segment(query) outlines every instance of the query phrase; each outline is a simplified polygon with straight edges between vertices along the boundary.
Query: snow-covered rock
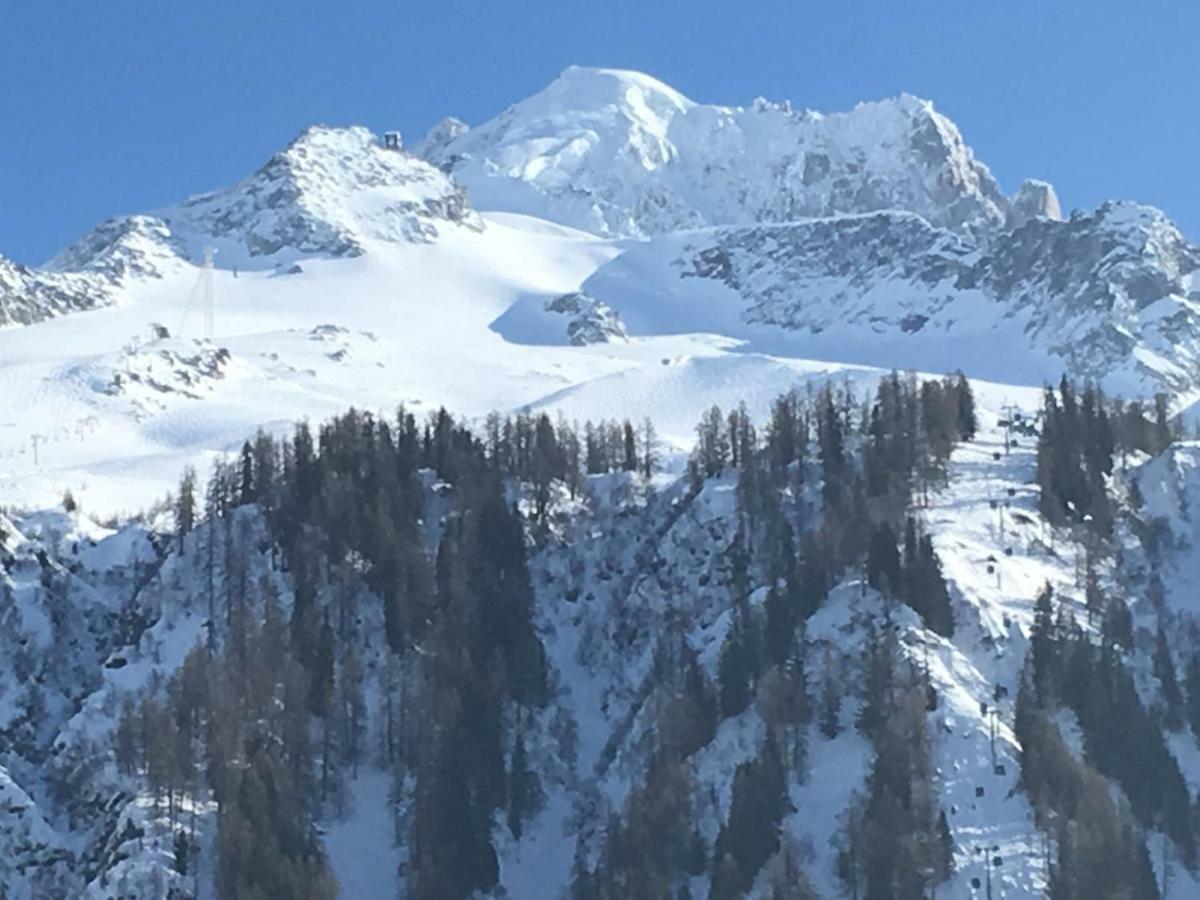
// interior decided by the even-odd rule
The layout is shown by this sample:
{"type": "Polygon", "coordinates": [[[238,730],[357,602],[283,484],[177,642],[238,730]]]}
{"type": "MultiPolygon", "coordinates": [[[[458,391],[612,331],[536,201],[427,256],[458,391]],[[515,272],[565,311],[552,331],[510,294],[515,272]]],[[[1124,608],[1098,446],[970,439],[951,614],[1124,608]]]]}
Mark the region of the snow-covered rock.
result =
{"type": "Polygon", "coordinates": [[[114,283],[133,277],[160,278],[166,267],[179,262],[179,258],[185,251],[179,240],[173,235],[167,222],[152,215],[135,215],[106,220],[50,261],[46,267],[49,271],[97,273],[114,283]]]}
{"type": "Polygon", "coordinates": [[[1042,215],[997,236],[983,249],[910,213],[886,212],[782,224],[711,229],[664,236],[626,252],[587,280],[583,290],[612,307],[634,335],[706,330],[749,340],[773,352],[881,366],[930,370],[959,368],[992,379],[1026,384],[1055,379],[1063,371],[1101,382],[1116,392],[1147,395],[1162,391],[1183,397],[1200,388],[1199,248],[1189,243],[1159,210],[1133,204],[1112,203],[1062,222],[1042,215]],[[1004,348],[1004,354],[979,355],[987,348],[1004,348]]]}
{"type": "Polygon", "coordinates": [[[1138,394],[1138,383],[1173,393],[1187,393],[1200,384],[1200,286],[1194,278],[1200,267],[1200,248],[1188,242],[1160,210],[1132,203],[1106,203],[1093,212],[1060,222],[1045,218],[1032,219],[996,243],[977,268],[977,283],[1014,310],[1028,314],[1027,332],[1065,362],[1065,368],[1078,376],[1107,381],[1112,388],[1138,394]]]}
{"type": "Polygon", "coordinates": [[[1059,221],[1062,217],[1059,200],[1053,186],[1043,180],[1027,179],[1022,184],[1012,199],[1009,210],[1007,223],[1009,227],[1018,227],[1033,218],[1047,218],[1059,221]]]}
{"type": "Polygon", "coordinates": [[[745,108],[698,104],[651,76],[627,71],[570,67],[542,91],[451,140],[434,140],[422,147],[428,159],[452,172],[470,191],[479,208],[517,210],[609,236],[648,236],[696,226],[740,224],[893,209],[912,210],[938,225],[966,234],[986,235],[1004,224],[1009,204],[987,168],[976,160],[955,125],[927,101],[906,95],[827,115],[760,100],[745,108]]]}
{"type": "Polygon", "coordinates": [[[313,126],[247,180],[226,190],[189,199],[162,215],[186,235],[232,242],[250,257],[268,257],[282,252],[352,256],[363,254],[366,241],[428,242],[438,237],[439,229],[459,227],[478,228],[482,226],[462,190],[439,172],[402,150],[387,149],[366,128],[332,128],[313,126]]]}
{"type": "Polygon", "coordinates": [[[445,166],[449,160],[445,153],[446,147],[469,130],[469,126],[458,118],[450,116],[443,119],[431,128],[422,139],[411,148],[411,152],[416,156],[422,159],[437,159],[445,166]]]}
{"type": "Polygon", "coordinates": [[[578,346],[627,339],[626,331],[618,315],[606,304],[580,292],[572,292],[546,302],[545,309],[549,312],[559,314],[567,318],[566,331],[570,344],[578,346]]]}
{"type": "Polygon", "coordinates": [[[111,295],[103,279],[79,275],[63,274],[32,269],[13,262],[0,256],[0,325],[27,325],[67,313],[97,308],[110,302],[111,295]]]}
{"type": "Polygon", "coordinates": [[[107,221],[55,260],[54,267],[65,270],[109,270],[119,263],[137,273],[137,247],[114,256],[114,245],[127,246],[131,234],[196,260],[203,246],[215,246],[225,267],[264,268],[263,258],[273,263],[305,256],[357,256],[365,252],[368,241],[426,243],[437,239],[442,229],[464,228],[478,230],[483,224],[471,207],[463,190],[435,168],[401,149],[386,148],[368,129],[312,126],[247,179],[229,188],[188,198],[179,205],[157,211],[152,215],[107,221]]]}

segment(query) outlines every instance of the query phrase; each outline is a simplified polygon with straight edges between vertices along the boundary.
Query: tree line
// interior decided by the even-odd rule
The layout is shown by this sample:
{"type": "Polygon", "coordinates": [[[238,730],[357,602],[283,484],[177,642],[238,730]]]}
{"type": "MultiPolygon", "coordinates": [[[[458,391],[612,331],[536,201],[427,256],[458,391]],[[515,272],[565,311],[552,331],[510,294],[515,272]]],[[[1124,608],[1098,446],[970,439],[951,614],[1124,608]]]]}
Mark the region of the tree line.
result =
{"type": "MultiPolygon", "coordinates": [[[[527,553],[560,500],[579,492],[587,475],[621,470],[646,479],[658,468],[659,443],[650,422],[571,425],[543,414],[488,418],[481,436],[441,409],[422,422],[404,408],[390,419],[352,410],[315,428],[302,421],[285,440],[259,432],[232,460],[217,463],[202,490],[195,472],[185,471],[174,503],[176,552],[190,575],[190,598],[206,615],[202,638],[176,674],[126,699],[113,739],[120,770],[145,782],[177,832],[176,869],[195,875],[194,821],[197,801],[210,796],[217,805],[217,885],[223,897],[258,898],[285,884],[291,896],[322,898],[334,890],[315,824],[345,803],[347,780],[372,751],[395,773],[394,805],[406,855],[403,877],[413,898],[456,898],[496,887],[499,875],[494,835],[497,819],[517,837],[541,806],[543,793],[529,747],[531,723],[551,698],[549,669],[536,627],[527,553]],[[382,627],[382,657],[367,630],[376,617],[382,627]]],[[[921,495],[944,481],[952,446],[975,433],[973,397],[962,376],[924,383],[893,374],[868,401],[831,385],[804,397],[795,391],[778,399],[760,437],[744,409],[705,414],[691,468],[698,481],[737,472],[739,537],[728,553],[731,622],[714,679],[705,673],[690,647],[665,642],[658,663],[663,685],[676,685],[681,702],[662,704],[661,745],[621,824],[611,827],[601,866],[577,873],[580,896],[618,896],[632,885],[679,885],[679,872],[707,872],[714,897],[735,897],[766,868],[779,884],[776,896],[808,897],[796,849],[780,838],[788,778],[803,772],[809,726],[817,717],[826,736],[838,733],[842,692],[827,673],[817,703],[810,694],[803,625],[846,571],[857,571],[888,597],[910,605],[934,628],[948,634],[954,623],[932,543],[920,530],[916,511],[921,495]],[[714,846],[706,846],[686,816],[655,862],[630,862],[628,848],[645,845],[639,833],[673,835],[663,819],[689,792],[688,762],[727,718],[760,708],[769,728],[761,753],[735,773],[733,805],[714,846]],[[767,586],[766,603],[749,603],[752,584],[767,586]]],[[[128,624],[132,644],[152,622],[132,610],[128,624]]]]}

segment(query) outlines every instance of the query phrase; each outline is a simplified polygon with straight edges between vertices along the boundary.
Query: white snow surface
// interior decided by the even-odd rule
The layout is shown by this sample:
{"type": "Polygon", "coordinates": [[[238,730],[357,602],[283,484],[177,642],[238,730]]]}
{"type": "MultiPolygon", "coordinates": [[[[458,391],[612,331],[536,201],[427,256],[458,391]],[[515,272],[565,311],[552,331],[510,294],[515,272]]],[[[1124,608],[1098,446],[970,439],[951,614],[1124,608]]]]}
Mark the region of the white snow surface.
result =
{"type": "Polygon", "coordinates": [[[828,115],[758,99],[746,108],[698,104],[657,79],[638,72],[571,66],[542,91],[514,105],[495,118],[450,139],[442,126],[421,150],[468,187],[480,208],[514,209],[602,234],[640,237],[690,227],[793,219],[892,208],[911,209],[941,226],[983,233],[1002,224],[1009,205],[987,168],[976,160],[956,127],[924,100],[905,95],[828,115]]]}

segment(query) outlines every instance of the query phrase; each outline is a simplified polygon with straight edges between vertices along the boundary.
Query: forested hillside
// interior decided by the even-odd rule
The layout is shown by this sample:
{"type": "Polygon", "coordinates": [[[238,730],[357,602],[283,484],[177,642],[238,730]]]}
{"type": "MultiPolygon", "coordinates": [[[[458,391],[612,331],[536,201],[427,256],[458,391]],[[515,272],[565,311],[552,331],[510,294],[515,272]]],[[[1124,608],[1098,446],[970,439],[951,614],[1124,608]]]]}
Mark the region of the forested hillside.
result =
{"type": "Polygon", "coordinates": [[[967,379],[890,375],[866,396],[847,383],[780,396],[757,424],[744,409],[707,411],[685,466],[661,450],[652,421],[571,423],[542,414],[489,417],[477,430],[449,415],[348,413],[280,440],[261,432],[202,477],[189,469],[169,505],[100,540],[84,535],[77,507],[5,524],[4,609],[14,654],[7,668],[0,762],[39,788],[20,800],[37,825],[4,832],[15,863],[5,883],[9,896],[325,898],[358,892],[403,897],[740,898],[983,896],[992,881],[1009,896],[1158,897],[1172,881],[1189,885],[1197,863],[1194,792],[1199,656],[1184,646],[1169,599],[1172,561],[1184,548],[1134,476],[1179,438],[1165,408],[1119,403],[1066,380],[1035,411],[983,412],[967,379]],[[974,576],[961,563],[979,525],[958,494],[1025,461],[1025,485],[988,500],[1005,546],[974,576]],[[53,656],[36,648],[34,608],[49,609],[49,643],[94,644],[93,669],[76,680],[55,678],[53,656]],[[995,622],[989,582],[1016,552],[1038,561],[1005,594],[1004,623],[995,622]],[[962,738],[990,759],[973,788],[966,770],[981,763],[956,749],[962,738]]]}

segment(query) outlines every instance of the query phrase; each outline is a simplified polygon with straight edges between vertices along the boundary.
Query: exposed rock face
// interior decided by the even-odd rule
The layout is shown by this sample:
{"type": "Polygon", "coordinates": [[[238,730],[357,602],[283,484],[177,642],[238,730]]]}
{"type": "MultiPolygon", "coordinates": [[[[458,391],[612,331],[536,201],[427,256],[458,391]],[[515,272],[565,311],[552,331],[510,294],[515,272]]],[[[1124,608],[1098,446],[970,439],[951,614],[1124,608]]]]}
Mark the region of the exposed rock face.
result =
{"type": "MultiPolygon", "coordinates": [[[[1064,221],[1037,216],[1013,231],[998,233],[985,250],[913,214],[893,212],[775,225],[724,228],[665,237],[637,250],[632,259],[618,258],[587,282],[583,289],[634,322],[621,305],[621,290],[633,277],[683,281],[684,299],[672,298],[672,311],[713,307],[703,283],[719,282],[737,293],[741,326],[727,326],[740,335],[749,327],[772,326],[799,339],[789,353],[815,352],[877,365],[931,366],[988,362],[995,377],[1016,380],[1041,377],[1018,360],[1006,369],[1003,358],[1059,360],[1052,368],[1105,382],[1120,392],[1188,392],[1200,384],[1200,248],[1187,242],[1159,210],[1133,204],[1114,203],[1064,221]],[[960,346],[989,348],[994,360],[973,360],[960,346]]],[[[670,322],[651,321],[652,333],[671,332],[670,322]]]]}
{"type": "Polygon", "coordinates": [[[749,300],[745,315],[748,321],[821,332],[833,324],[872,323],[918,314],[929,316],[959,294],[958,283],[970,266],[971,248],[951,232],[934,228],[918,216],[902,213],[879,213],[856,217],[819,220],[788,225],[728,229],[716,245],[700,250],[684,263],[683,276],[716,277],[740,292],[749,300]],[[906,287],[892,295],[893,308],[883,308],[876,290],[883,281],[906,287]]]}
{"type": "Polygon", "coordinates": [[[50,263],[54,270],[101,273],[113,280],[131,276],[157,276],[174,261],[199,258],[202,246],[213,245],[234,260],[281,257],[294,258],[308,255],[355,256],[363,253],[369,240],[427,243],[437,239],[440,228],[463,227],[477,230],[483,227],[461,188],[432,166],[401,150],[385,148],[368,129],[311,127],[248,179],[230,188],[189,198],[177,206],[153,213],[107,220],[50,263]]]}
{"type": "Polygon", "coordinates": [[[606,304],[580,292],[563,295],[547,302],[545,307],[547,311],[568,316],[566,328],[568,339],[572,345],[581,346],[618,340],[628,340],[625,328],[618,315],[606,304]]]}
{"type": "Polygon", "coordinates": [[[827,116],[761,100],[736,108],[697,104],[652,77],[640,73],[571,67],[543,91],[515,105],[490,122],[450,139],[427,140],[420,152],[465,184],[480,207],[523,211],[605,235],[646,236],[697,226],[793,221],[800,218],[895,209],[917,212],[934,224],[965,234],[985,235],[1004,225],[1009,205],[987,168],[976,160],[956,127],[928,102],[906,95],[827,116]]]}
{"type": "Polygon", "coordinates": [[[106,220],[57,256],[47,266],[49,270],[64,272],[84,272],[102,275],[111,283],[116,284],[130,277],[161,277],[168,266],[176,262],[185,251],[181,243],[172,233],[167,223],[161,219],[151,215],[134,215],[106,220]]]}
{"type": "Polygon", "coordinates": [[[313,126],[248,179],[231,188],[190,198],[177,206],[147,214],[111,218],[100,224],[38,271],[0,258],[0,324],[27,324],[67,312],[97,308],[111,303],[117,289],[131,280],[157,278],[200,258],[202,247],[215,245],[228,265],[287,264],[299,256],[360,256],[370,241],[430,243],[446,228],[483,229],[483,223],[468,201],[464,189],[429,164],[401,150],[387,149],[365,128],[333,129],[313,126]]]}
{"type": "Polygon", "coordinates": [[[0,325],[26,325],[71,312],[97,308],[110,302],[105,279],[91,276],[40,271],[16,264],[0,256],[0,325]]]}
{"type": "Polygon", "coordinates": [[[444,166],[449,161],[445,152],[447,147],[454,141],[469,131],[469,125],[454,117],[446,117],[436,124],[412,149],[412,153],[420,159],[440,159],[444,166]]]}
{"type": "Polygon", "coordinates": [[[401,150],[385,149],[368,129],[360,128],[335,129],[313,126],[247,180],[231,188],[191,198],[161,214],[178,232],[203,239],[227,240],[252,257],[269,257],[286,250],[296,255],[356,256],[364,253],[366,241],[429,242],[436,239],[440,228],[460,226],[477,229],[483,225],[467,200],[465,192],[430,165],[401,150]]]}
{"type": "Polygon", "coordinates": [[[1116,368],[1133,367],[1161,379],[1163,388],[1182,390],[1200,383],[1200,288],[1195,275],[1200,269],[1200,248],[1188,242],[1160,210],[1131,203],[1105,203],[1093,213],[1058,222],[1044,218],[1029,221],[998,243],[976,268],[977,279],[995,297],[1029,314],[1029,334],[1045,342],[1077,374],[1100,378],[1116,368]]]}
{"type": "Polygon", "coordinates": [[[1044,181],[1029,179],[1023,182],[1010,205],[1007,224],[1011,227],[1018,227],[1033,218],[1047,218],[1053,220],[1061,220],[1062,216],[1061,209],[1057,195],[1052,185],[1044,181]]]}

